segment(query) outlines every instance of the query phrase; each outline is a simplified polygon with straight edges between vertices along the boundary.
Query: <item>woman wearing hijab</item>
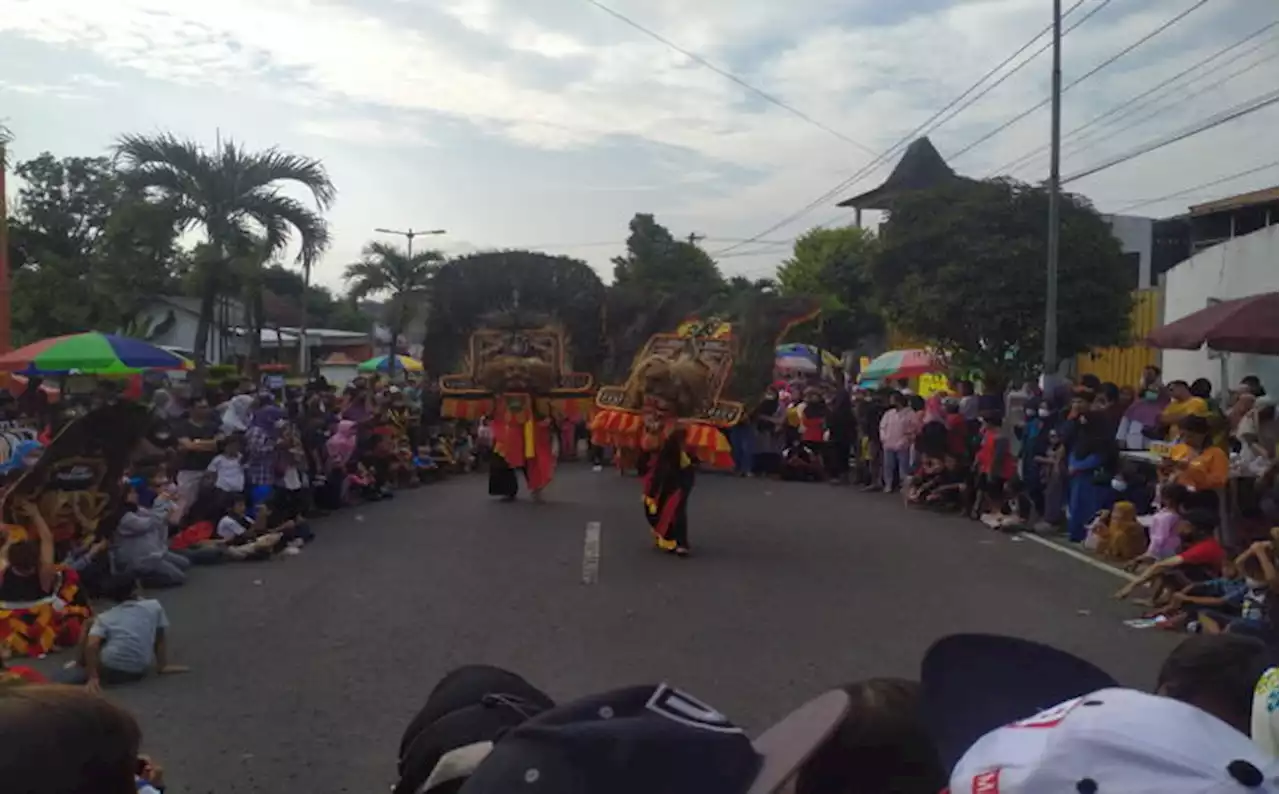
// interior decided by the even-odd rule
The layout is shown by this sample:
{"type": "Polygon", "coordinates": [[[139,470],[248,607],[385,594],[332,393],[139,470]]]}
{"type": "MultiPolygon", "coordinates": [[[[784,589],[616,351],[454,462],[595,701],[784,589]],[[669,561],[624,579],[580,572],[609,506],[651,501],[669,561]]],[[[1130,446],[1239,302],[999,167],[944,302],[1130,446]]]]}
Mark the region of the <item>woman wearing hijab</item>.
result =
{"type": "Polygon", "coordinates": [[[236,395],[226,405],[221,416],[221,430],[224,435],[247,432],[251,423],[253,397],[246,395],[236,395]]]}
{"type": "Polygon", "coordinates": [[[245,436],[246,460],[246,475],[252,504],[257,505],[269,499],[276,480],[279,461],[278,448],[285,415],[283,410],[273,405],[268,405],[254,412],[245,436]]]}
{"type": "Polygon", "coordinates": [[[1075,543],[1083,542],[1087,538],[1089,524],[1098,512],[1107,508],[1113,497],[1111,482],[1116,456],[1116,450],[1110,423],[1103,412],[1091,411],[1078,417],[1075,442],[1069,452],[1067,469],[1069,478],[1068,517],[1069,540],[1075,543]]]}
{"type": "Polygon", "coordinates": [[[349,420],[341,420],[337,425],[332,436],[325,442],[325,451],[327,475],[324,488],[320,493],[323,509],[339,509],[346,502],[346,485],[349,467],[358,447],[358,428],[356,422],[349,420]]]}

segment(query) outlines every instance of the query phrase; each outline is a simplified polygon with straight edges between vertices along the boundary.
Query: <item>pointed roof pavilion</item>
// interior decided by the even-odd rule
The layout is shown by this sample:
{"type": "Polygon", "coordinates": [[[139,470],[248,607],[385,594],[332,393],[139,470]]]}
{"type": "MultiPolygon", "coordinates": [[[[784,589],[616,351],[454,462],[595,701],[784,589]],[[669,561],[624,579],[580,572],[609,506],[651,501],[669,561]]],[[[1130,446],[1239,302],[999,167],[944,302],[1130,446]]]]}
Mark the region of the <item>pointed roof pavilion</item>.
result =
{"type": "Polygon", "coordinates": [[[840,202],[837,206],[865,210],[888,210],[893,198],[901,193],[932,188],[952,181],[961,179],[945,161],[926,136],[912,141],[890,175],[883,184],[871,190],[840,202]]]}

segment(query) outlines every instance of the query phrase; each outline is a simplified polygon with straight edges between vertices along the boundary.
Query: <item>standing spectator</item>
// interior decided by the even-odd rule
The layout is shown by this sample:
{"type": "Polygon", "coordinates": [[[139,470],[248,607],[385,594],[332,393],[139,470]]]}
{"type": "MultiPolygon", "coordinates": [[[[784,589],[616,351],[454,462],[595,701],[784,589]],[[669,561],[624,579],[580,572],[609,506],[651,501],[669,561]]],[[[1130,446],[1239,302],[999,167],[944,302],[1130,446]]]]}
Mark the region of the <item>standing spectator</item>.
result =
{"type": "Polygon", "coordinates": [[[1079,418],[1076,440],[1068,455],[1069,499],[1068,504],[1068,521],[1069,539],[1076,544],[1086,540],[1088,526],[1098,512],[1108,507],[1113,498],[1113,492],[1110,485],[1116,460],[1114,433],[1105,415],[1100,412],[1090,412],[1079,418]]]}
{"type": "Polygon", "coordinates": [[[829,433],[828,452],[828,476],[832,483],[847,483],[849,479],[849,464],[851,451],[856,442],[857,428],[849,392],[845,386],[842,371],[836,370],[837,386],[831,400],[827,424],[829,433]]]}
{"type": "Polygon", "coordinates": [[[280,461],[277,448],[284,422],[284,412],[278,407],[268,405],[256,411],[245,438],[247,456],[246,467],[246,477],[250,490],[251,502],[254,507],[269,500],[276,482],[280,461]]]}
{"type": "Polygon", "coordinates": [[[898,391],[890,394],[890,408],[880,420],[879,435],[883,452],[883,491],[888,493],[905,484],[910,474],[910,453],[918,429],[916,412],[908,405],[907,398],[898,391]]]}
{"type": "Polygon", "coordinates": [[[960,395],[959,410],[965,420],[975,424],[971,429],[971,434],[976,431],[976,424],[979,417],[979,401],[975,392],[974,383],[969,380],[961,380],[956,383],[960,395]]]}
{"type": "Polygon", "coordinates": [[[201,481],[209,465],[218,452],[219,421],[213,417],[207,397],[199,396],[192,399],[188,419],[178,422],[175,431],[179,456],[176,480],[179,490],[182,504],[191,505],[196,501],[201,481]]]}

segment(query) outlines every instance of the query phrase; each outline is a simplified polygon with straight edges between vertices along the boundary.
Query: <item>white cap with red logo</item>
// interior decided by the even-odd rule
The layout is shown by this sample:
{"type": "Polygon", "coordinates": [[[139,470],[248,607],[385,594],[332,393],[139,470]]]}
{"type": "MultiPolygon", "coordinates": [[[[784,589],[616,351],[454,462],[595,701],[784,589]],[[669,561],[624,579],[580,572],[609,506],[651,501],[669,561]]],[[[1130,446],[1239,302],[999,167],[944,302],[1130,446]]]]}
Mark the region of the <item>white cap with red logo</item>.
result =
{"type": "Polygon", "coordinates": [[[951,772],[951,794],[1040,794],[1047,791],[1068,794],[1243,794],[1247,792],[1276,792],[1280,787],[1276,758],[1269,758],[1246,736],[1215,717],[1195,707],[1173,699],[1121,688],[1109,688],[1067,701],[1030,717],[987,733],[967,750],[951,772]]]}

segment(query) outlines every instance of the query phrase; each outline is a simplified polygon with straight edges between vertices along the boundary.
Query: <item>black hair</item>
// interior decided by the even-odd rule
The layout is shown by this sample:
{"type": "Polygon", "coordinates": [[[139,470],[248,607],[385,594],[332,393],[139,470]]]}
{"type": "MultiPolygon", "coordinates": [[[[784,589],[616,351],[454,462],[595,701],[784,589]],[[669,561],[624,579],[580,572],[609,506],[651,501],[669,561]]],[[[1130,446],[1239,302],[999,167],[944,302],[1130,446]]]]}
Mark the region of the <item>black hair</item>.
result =
{"type": "Polygon", "coordinates": [[[1185,502],[1189,492],[1185,486],[1174,482],[1170,482],[1163,485],[1160,489],[1160,496],[1163,501],[1174,507],[1181,507],[1185,502]]]}
{"type": "Polygon", "coordinates": [[[1196,706],[1216,716],[1244,733],[1249,735],[1254,691],[1260,677],[1275,661],[1269,657],[1266,645],[1258,639],[1238,634],[1196,635],[1185,640],[1171,652],[1160,669],[1157,680],[1157,692],[1196,706]]]}
{"type": "Polygon", "coordinates": [[[1219,518],[1216,511],[1205,509],[1196,509],[1185,514],[1184,518],[1191,526],[1198,537],[1207,537],[1212,535],[1218,527],[1219,518]]]}
{"type": "Polygon", "coordinates": [[[1191,415],[1184,418],[1180,424],[1182,430],[1188,432],[1204,435],[1209,435],[1211,431],[1210,422],[1204,417],[1195,415],[1191,415]]]}
{"type": "Polygon", "coordinates": [[[851,709],[837,729],[802,767],[797,777],[796,794],[880,794],[885,791],[900,794],[935,794],[947,785],[947,773],[940,761],[937,749],[924,724],[919,711],[919,684],[914,681],[890,678],[878,678],[843,686],[850,697],[851,709]]]}
{"type": "Polygon", "coordinates": [[[6,555],[10,567],[18,569],[33,569],[38,567],[40,559],[40,544],[37,540],[27,539],[9,544],[6,555]]]}
{"type": "Polygon", "coordinates": [[[1172,389],[1175,387],[1180,386],[1185,388],[1189,388],[1189,384],[1185,380],[1179,379],[1171,381],[1167,384],[1167,388],[1172,389]]]}
{"type": "Polygon", "coordinates": [[[1109,382],[1104,382],[1099,386],[1099,391],[1109,402],[1114,403],[1118,401],[1120,394],[1119,388],[1115,383],[1109,382]]]}
{"type": "Polygon", "coordinates": [[[1190,384],[1189,391],[1195,396],[1206,400],[1212,397],[1212,384],[1207,378],[1199,378],[1190,384]]]}
{"type": "Polygon", "coordinates": [[[121,573],[112,576],[103,586],[103,594],[109,599],[117,603],[122,603],[130,600],[137,594],[138,582],[137,575],[121,573]]]}
{"type": "Polygon", "coordinates": [[[1092,392],[1097,392],[1103,384],[1097,376],[1092,374],[1086,374],[1080,377],[1080,385],[1092,392]]]}

